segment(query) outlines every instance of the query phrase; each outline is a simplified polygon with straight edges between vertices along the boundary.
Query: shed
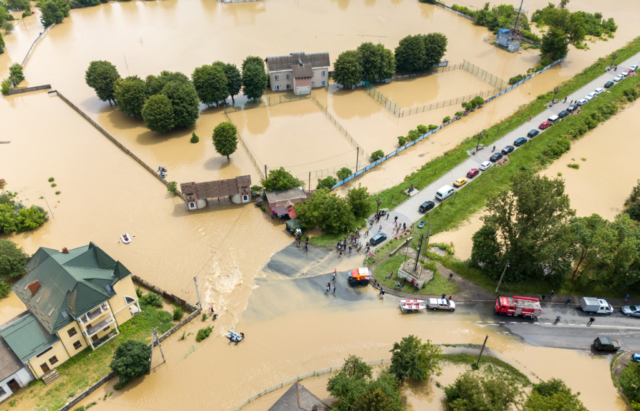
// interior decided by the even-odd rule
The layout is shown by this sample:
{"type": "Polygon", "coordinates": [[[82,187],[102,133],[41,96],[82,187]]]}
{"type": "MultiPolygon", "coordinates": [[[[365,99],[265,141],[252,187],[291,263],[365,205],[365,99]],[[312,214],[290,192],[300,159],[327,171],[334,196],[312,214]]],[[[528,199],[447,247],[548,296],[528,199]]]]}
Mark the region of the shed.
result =
{"type": "Polygon", "coordinates": [[[12,350],[4,339],[0,336],[0,402],[11,396],[16,391],[28,385],[34,378],[30,371],[24,365],[12,350]]]}
{"type": "Polygon", "coordinates": [[[298,382],[295,382],[268,411],[328,411],[330,407],[317,397],[298,382]]]}
{"type": "Polygon", "coordinates": [[[206,207],[207,199],[212,198],[230,197],[233,202],[238,204],[242,204],[250,202],[251,196],[251,177],[248,175],[237,177],[233,179],[220,180],[198,183],[193,182],[185,183],[181,183],[181,190],[185,198],[188,211],[197,210],[206,207]]]}
{"type": "Polygon", "coordinates": [[[293,207],[294,204],[307,199],[308,195],[302,187],[295,187],[289,190],[275,191],[270,191],[266,192],[266,197],[269,207],[269,211],[272,216],[282,217],[287,216],[294,219],[296,216],[293,207]]]}

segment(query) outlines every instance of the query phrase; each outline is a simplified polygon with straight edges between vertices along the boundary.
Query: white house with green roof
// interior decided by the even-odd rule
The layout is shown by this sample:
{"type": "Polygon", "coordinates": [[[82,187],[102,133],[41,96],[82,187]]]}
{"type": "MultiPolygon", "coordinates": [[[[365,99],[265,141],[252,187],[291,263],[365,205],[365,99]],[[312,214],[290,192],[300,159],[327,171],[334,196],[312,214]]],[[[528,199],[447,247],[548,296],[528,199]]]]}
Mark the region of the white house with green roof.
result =
{"type": "Polygon", "coordinates": [[[22,363],[26,365],[36,378],[43,377],[58,366],[88,347],[94,349],[119,334],[118,327],[140,311],[138,300],[129,270],[94,244],[69,250],[65,248],[60,251],[41,247],[25,266],[26,275],[11,288],[27,307],[27,312],[11,322],[0,327],[0,334],[22,363]]]}

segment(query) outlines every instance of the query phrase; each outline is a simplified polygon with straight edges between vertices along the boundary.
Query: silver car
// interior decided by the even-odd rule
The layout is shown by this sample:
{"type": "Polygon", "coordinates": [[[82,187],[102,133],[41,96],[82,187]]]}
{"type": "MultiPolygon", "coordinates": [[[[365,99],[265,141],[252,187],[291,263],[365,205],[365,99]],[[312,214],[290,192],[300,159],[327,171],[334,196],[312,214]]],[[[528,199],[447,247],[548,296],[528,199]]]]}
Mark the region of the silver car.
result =
{"type": "Polygon", "coordinates": [[[606,90],[603,88],[598,88],[593,91],[598,95],[604,92],[606,90]]]}
{"type": "Polygon", "coordinates": [[[578,107],[579,106],[582,106],[588,102],[588,100],[586,99],[582,99],[577,102],[578,107]]]}
{"type": "Polygon", "coordinates": [[[633,306],[623,306],[621,310],[624,315],[629,316],[640,317],[640,306],[635,306],[631,305],[633,306]]]}
{"type": "Polygon", "coordinates": [[[481,171],[485,171],[492,167],[493,163],[489,161],[486,161],[480,164],[479,168],[481,171]]]}
{"type": "Polygon", "coordinates": [[[588,94],[585,98],[589,100],[589,101],[596,97],[599,94],[596,92],[592,92],[588,94]]]}
{"type": "Polygon", "coordinates": [[[619,82],[625,77],[621,75],[616,76],[613,80],[615,82],[619,82]]]}

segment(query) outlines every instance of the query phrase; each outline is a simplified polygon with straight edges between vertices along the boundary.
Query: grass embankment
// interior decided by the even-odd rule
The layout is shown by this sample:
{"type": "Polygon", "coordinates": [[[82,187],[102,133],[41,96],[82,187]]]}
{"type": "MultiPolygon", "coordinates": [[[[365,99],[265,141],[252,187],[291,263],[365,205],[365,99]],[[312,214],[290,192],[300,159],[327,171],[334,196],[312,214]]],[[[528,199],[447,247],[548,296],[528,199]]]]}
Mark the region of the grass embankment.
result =
{"type": "MultiPolygon", "coordinates": [[[[531,385],[530,379],[516,368],[509,364],[495,357],[488,355],[483,355],[480,361],[480,367],[490,365],[495,366],[500,368],[512,376],[525,387],[531,385]]],[[[443,354],[443,360],[456,364],[466,364],[472,366],[477,361],[477,355],[463,353],[459,354],[443,354]]]]}
{"type": "Polygon", "coordinates": [[[35,403],[32,409],[37,410],[57,410],[70,400],[111,371],[109,365],[117,347],[126,340],[133,340],[150,343],[152,329],[156,327],[160,335],[173,326],[170,313],[148,306],[142,306],[142,312],[124,324],[118,327],[120,331],[120,335],[98,348],[94,351],[89,347],[63,364],[56,368],[61,375],[60,379],[50,386],[45,385],[40,379],[31,383],[29,387],[23,389],[14,394],[7,403],[12,407],[17,405],[20,409],[20,404],[23,400],[35,403]]]}
{"type": "MultiPolygon", "coordinates": [[[[424,295],[439,295],[444,294],[451,295],[460,291],[460,288],[454,283],[449,281],[439,274],[436,266],[432,261],[425,264],[427,268],[434,271],[433,279],[426,284],[422,289],[417,289],[407,282],[401,291],[408,293],[424,295]]],[[[374,271],[375,278],[387,289],[394,289],[398,281],[397,277],[384,279],[392,271],[397,276],[398,270],[402,263],[408,258],[404,255],[400,254],[396,254],[379,264],[374,271]]]]}

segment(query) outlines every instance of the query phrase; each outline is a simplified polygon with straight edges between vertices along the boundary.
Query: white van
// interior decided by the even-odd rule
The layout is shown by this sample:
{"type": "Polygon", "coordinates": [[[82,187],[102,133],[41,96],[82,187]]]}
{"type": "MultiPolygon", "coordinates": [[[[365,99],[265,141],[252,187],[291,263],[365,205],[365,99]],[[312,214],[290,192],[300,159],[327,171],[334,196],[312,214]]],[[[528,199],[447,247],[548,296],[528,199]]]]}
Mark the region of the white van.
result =
{"type": "Polygon", "coordinates": [[[548,120],[550,123],[554,124],[558,123],[561,119],[560,117],[556,115],[553,115],[549,117],[548,120]]]}
{"type": "Polygon", "coordinates": [[[455,191],[454,188],[448,185],[446,185],[442,187],[436,192],[435,198],[440,201],[444,201],[452,195],[453,195],[455,191]]]}

